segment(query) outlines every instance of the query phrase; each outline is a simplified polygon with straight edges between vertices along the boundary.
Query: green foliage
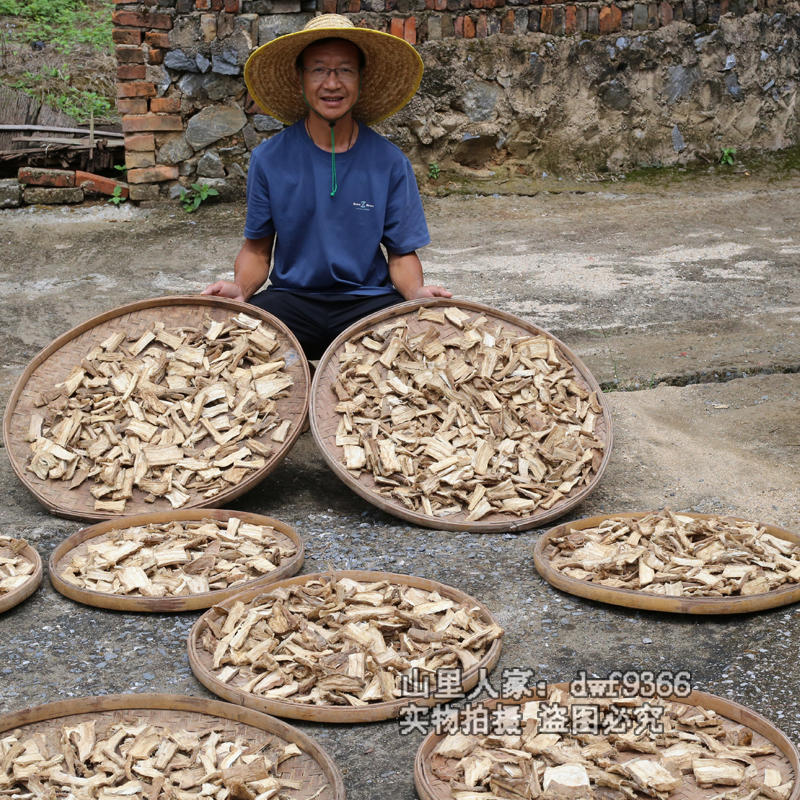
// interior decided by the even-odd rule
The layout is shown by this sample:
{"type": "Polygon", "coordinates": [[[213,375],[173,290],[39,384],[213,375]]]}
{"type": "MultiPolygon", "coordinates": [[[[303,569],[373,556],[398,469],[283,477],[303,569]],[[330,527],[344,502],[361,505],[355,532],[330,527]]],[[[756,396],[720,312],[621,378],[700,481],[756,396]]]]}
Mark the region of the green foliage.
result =
{"type": "Polygon", "coordinates": [[[440,175],[440,168],[437,162],[429,162],[429,166],[428,179],[437,179],[440,175]]]}
{"type": "Polygon", "coordinates": [[[180,201],[187,213],[193,212],[204,202],[211,196],[216,196],[219,194],[217,190],[205,184],[193,183],[189,190],[181,189],[180,201]]]}
{"type": "Polygon", "coordinates": [[[126,201],[126,198],[122,196],[122,187],[116,186],[111,197],[109,198],[108,203],[113,204],[118,207],[122,203],[126,201]]]}
{"type": "Polygon", "coordinates": [[[111,16],[114,0],[91,0],[91,4],[83,0],[0,0],[0,15],[19,16],[26,22],[21,31],[21,38],[27,42],[41,40],[59,52],[69,53],[79,44],[90,44],[94,49],[114,53],[111,16]]]}
{"type": "Polygon", "coordinates": [[[114,169],[121,172],[126,172],[128,168],[126,165],[114,165],[114,169]]]}
{"type": "Polygon", "coordinates": [[[720,162],[723,165],[727,165],[731,166],[735,164],[735,156],[738,151],[734,148],[722,148],[720,162]]]}
{"type": "Polygon", "coordinates": [[[107,118],[113,114],[113,108],[111,100],[96,92],[69,85],[70,75],[65,68],[52,67],[43,69],[36,73],[25,70],[22,79],[8,84],[12,88],[18,89],[36,98],[41,102],[56,108],[73,117],[80,123],[88,123],[93,113],[95,119],[107,118]]]}

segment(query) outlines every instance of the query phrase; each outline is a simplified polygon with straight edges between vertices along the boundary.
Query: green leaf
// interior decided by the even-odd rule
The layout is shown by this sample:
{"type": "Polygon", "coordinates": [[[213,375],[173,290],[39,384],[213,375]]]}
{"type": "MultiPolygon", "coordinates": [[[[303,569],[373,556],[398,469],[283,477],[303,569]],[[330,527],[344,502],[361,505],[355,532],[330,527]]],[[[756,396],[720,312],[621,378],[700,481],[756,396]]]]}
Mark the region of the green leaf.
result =
{"type": "Polygon", "coordinates": [[[208,193],[206,193],[210,196],[216,196],[220,193],[214,188],[209,188],[208,193]]]}

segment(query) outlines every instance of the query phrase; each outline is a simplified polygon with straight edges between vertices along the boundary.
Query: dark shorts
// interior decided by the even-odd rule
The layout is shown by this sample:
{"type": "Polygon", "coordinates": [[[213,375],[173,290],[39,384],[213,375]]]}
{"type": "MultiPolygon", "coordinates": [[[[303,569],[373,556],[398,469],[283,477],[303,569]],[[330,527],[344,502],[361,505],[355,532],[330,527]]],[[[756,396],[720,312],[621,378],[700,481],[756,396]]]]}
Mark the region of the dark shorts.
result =
{"type": "Polygon", "coordinates": [[[254,295],[249,302],[275,316],[287,325],[300,343],[308,360],[318,360],[330,344],[340,333],[361,319],[371,314],[406,301],[396,289],[386,294],[367,296],[342,295],[312,296],[297,293],[267,289],[254,295]]]}

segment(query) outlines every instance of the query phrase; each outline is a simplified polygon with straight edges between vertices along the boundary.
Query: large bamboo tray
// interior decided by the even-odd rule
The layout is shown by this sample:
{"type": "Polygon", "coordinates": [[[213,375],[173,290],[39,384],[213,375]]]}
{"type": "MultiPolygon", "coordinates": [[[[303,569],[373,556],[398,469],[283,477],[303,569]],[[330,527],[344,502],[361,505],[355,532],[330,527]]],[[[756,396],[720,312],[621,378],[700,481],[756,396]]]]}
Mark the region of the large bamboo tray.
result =
{"type": "MultiPolygon", "coordinates": [[[[34,408],[33,397],[35,393],[51,388],[66,378],[71,370],[93,347],[121,329],[132,335],[141,335],[154,321],[161,321],[168,327],[199,325],[208,316],[217,321],[242,312],[265,321],[278,333],[281,353],[286,362],[285,370],[294,381],[291,394],[277,402],[281,418],[293,420],[286,440],[267,461],[265,465],[239,484],[209,499],[196,495],[182,508],[219,507],[236,498],[255,486],[274,470],[285,457],[301,433],[307,412],[310,377],[308,363],[297,340],[283,323],[255,306],[226,299],[198,296],[173,296],[146,300],[123,306],[88,320],[59,337],[36,356],[21,375],[10,397],[3,422],[3,437],[12,468],[22,483],[51,513],[71,519],[99,521],[116,515],[94,511],[94,499],[89,491],[93,484],[89,479],[74,490],[69,490],[65,483],[40,479],[26,468],[30,455],[30,446],[24,439],[34,408]]],[[[152,503],[144,503],[145,493],[135,487],[133,497],[126,506],[126,514],[171,510],[170,502],[161,496],[152,503]]],[[[267,431],[260,437],[266,444],[269,436],[267,431]]],[[[211,440],[210,436],[198,443],[201,447],[211,440]]]]}
{"type": "MultiPolygon", "coordinates": [[[[766,593],[741,597],[707,597],[689,598],[657,596],[643,591],[602,586],[568,577],[551,566],[550,562],[554,549],[549,540],[572,531],[595,527],[611,517],[639,519],[653,512],[636,512],[604,515],[587,518],[555,527],[543,534],[534,548],[534,560],[536,568],[545,580],[562,591],[590,599],[631,608],[687,614],[702,615],[749,613],[791,604],[800,600],[800,584],[785,586],[766,593]]],[[[763,525],[767,532],[776,537],[800,545],[800,537],[784,529],[769,525],[763,525]]],[[[703,520],[719,515],[713,515],[681,512],[681,515],[703,520]]]]}
{"type": "MultiPolygon", "coordinates": [[[[784,774],[787,766],[791,768],[795,784],[790,796],[785,800],[800,800],[800,754],[783,732],[761,715],[737,703],[701,691],[692,691],[687,698],[665,698],[668,700],[713,711],[725,718],[722,725],[726,728],[744,725],[753,732],[753,746],[771,743],[780,752],[769,756],[757,756],[755,760],[759,769],[783,767],[784,774]]],[[[414,768],[416,790],[421,800],[452,800],[451,787],[432,773],[430,769],[430,759],[434,748],[444,736],[431,733],[423,741],[416,754],[414,768]]],[[[669,796],[669,800],[709,800],[714,797],[719,797],[727,787],[715,786],[705,789],[696,786],[693,780],[686,780],[679,790],[669,796]]],[[[487,700],[481,704],[492,709],[499,701],[506,705],[524,703],[534,698],[520,701],[506,700],[487,700]]],[[[628,751],[625,760],[644,757],[642,753],[628,751]]],[[[560,683],[555,686],[565,692],[569,691],[569,683],[560,683]]]]}
{"type": "Polygon", "coordinates": [[[166,613],[207,608],[247,589],[258,587],[261,591],[269,584],[295,575],[301,569],[304,559],[304,545],[302,539],[293,528],[275,519],[257,514],[216,509],[201,510],[177,510],[138,515],[108,521],[80,530],[61,543],[52,553],[49,564],[49,577],[54,588],[63,595],[86,605],[125,611],[166,613]],[[274,527],[277,535],[297,547],[297,553],[278,567],[274,572],[229,588],[191,595],[156,598],[140,596],[115,595],[77,587],[60,576],[73,557],[84,554],[88,542],[101,537],[107,537],[115,530],[157,523],[198,521],[209,519],[223,523],[232,517],[238,517],[245,523],[274,527]]]}
{"type": "MultiPolygon", "coordinates": [[[[281,717],[329,723],[361,723],[396,718],[409,701],[407,697],[388,702],[376,703],[361,707],[323,706],[302,704],[285,700],[260,697],[242,691],[217,679],[212,668],[212,655],[198,645],[208,619],[215,621],[221,615],[214,609],[210,609],[194,624],[188,639],[189,662],[195,675],[209,690],[228,701],[281,717]]],[[[351,570],[333,572],[338,578],[349,578],[356,581],[375,582],[385,580],[395,583],[400,583],[426,591],[437,591],[444,597],[467,602],[481,610],[481,617],[486,623],[497,624],[492,612],[477,600],[455,588],[433,581],[412,576],[381,572],[351,570]]],[[[495,667],[500,657],[502,637],[495,640],[479,663],[463,673],[462,687],[465,692],[477,685],[480,670],[485,668],[488,673],[495,667]]],[[[300,585],[332,573],[328,572],[298,576],[269,586],[268,590],[300,585]]],[[[229,608],[236,601],[250,602],[263,590],[250,590],[220,603],[223,608],[229,608]]],[[[423,699],[413,698],[418,705],[435,705],[436,698],[423,699]]]]}
{"type": "Polygon", "coordinates": [[[35,567],[34,571],[23,584],[12,591],[0,596],[0,613],[4,612],[14,607],[22,602],[30,596],[40,585],[43,577],[43,570],[41,558],[36,550],[28,544],[19,553],[28,560],[33,563],[35,567]]]}
{"type": "Polygon", "coordinates": [[[343,779],[336,765],[328,755],[313,739],[286,723],[255,711],[222,702],[178,695],[158,694],[123,694],[76,699],[38,706],[0,716],[0,733],[24,727],[26,733],[39,733],[55,726],[74,725],[100,718],[120,719],[134,715],[150,722],[182,727],[197,732],[212,728],[263,740],[273,736],[297,745],[303,754],[284,761],[278,769],[280,776],[303,782],[303,790],[292,790],[296,800],[345,800],[343,779]]]}
{"type": "Polygon", "coordinates": [[[583,363],[564,343],[545,330],[505,312],[472,302],[441,299],[406,302],[369,316],[344,331],[328,348],[320,361],[313,381],[309,416],[313,436],[328,465],[341,480],[370,503],[393,515],[422,526],[444,530],[480,533],[497,533],[528,530],[560,517],[585,500],[598,485],[610,459],[613,437],[610,409],[597,382],[583,363]],[[484,316],[522,335],[543,335],[553,340],[562,354],[574,366],[576,383],[589,392],[595,391],[603,413],[597,420],[595,434],[606,443],[603,458],[590,484],[575,489],[549,509],[521,517],[514,514],[492,513],[479,520],[467,522],[467,511],[445,517],[433,517],[409,509],[400,501],[384,497],[376,492],[374,476],[366,470],[356,480],[342,463],[343,448],[336,445],[336,432],[340,416],[335,410],[336,398],[331,389],[339,370],[339,356],[348,340],[360,332],[394,317],[407,317],[411,334],[434,327],[445,333],[456,333],[457,329],[448,322],[443,325],[416,319],[416,312],[423,306],[432,308],[455,307],[484,316]]]}

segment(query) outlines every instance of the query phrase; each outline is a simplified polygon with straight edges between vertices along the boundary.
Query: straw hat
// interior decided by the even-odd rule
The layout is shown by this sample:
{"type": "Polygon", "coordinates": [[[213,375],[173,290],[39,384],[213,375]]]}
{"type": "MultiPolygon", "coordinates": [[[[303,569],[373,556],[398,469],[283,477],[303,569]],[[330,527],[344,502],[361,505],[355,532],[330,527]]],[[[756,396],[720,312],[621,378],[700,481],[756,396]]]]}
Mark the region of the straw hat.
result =
{"type": "Polygon", "coordinates": [[[355,27],[348,18],[335,14],[327,14],[314,18],[300,31],[282,36],[260,47],[250,55],[245,67],[245,82],[250,93],[258,105],[272,116],[286,124],[294,123],[306,116],[308,109],[297,81],[295,61],[303,49],[315,41],[330,37],[342,38],[353,42],[363,51],[365,58],[359,100],[353,108],[354,117],[369,125],[377,124],[400,110],[414,95],[421,81],[423,70],[422,59],[413,47],[398,37],[368,29],[355,27]]]}

